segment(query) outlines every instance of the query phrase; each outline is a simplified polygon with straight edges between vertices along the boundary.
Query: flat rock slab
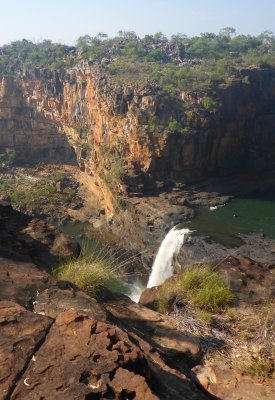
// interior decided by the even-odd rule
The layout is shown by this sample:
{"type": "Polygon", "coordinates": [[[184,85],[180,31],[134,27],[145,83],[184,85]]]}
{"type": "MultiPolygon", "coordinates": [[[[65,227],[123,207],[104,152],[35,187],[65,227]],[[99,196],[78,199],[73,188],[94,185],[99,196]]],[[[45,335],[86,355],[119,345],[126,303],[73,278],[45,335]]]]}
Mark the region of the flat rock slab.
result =
{"type": "Polygon", "coordinates": [[[146,340],[153,346],[164,351],[167,357],[180,359],[181,366],[185,363],[194,365],[201,357],[201,347],[198,339],[190,335],[186,335],[181,332],[177,331],[176,322],[168,316],[161,314],[146,307],[136,304],[126,297],[123,298],[112,299],[104,302],[104,306],[114,319],[114,322],[130,331],[132,331],[146,340]]]}
{"type": "Polygon", "coordinates": [[[68,400],[75,399],[79,400],[90,399],[104,399],[108,398],[117,399],[153,400],[158,399],[152,392],[148,384],[150,372],[147,362],[140,348],[133,344],[126,333],[117,327],[100,322],[85,315],[72,310],[60,314],[51,328],[44,343],[34,357],[35,361],[29,364],[20,382],[11,396],[11,400],[38,399],[64,399],[68,400]]]}
{"type": "Polygon", "coordinates": [[[0,257],[0,300],[6,300],[13,301],[29,309],[33,309],[33,302],[38,292],[45,289],[50,285],[54,284],[55,280],[47,273],[37,268],[37,266],[30,262],[14,261],[15,260],[0,257]]]}
{"type": "Polygon", "coordinates": [[[90,317],[102,321],[106,321],[107,317],[106,312],[98,303],[94,298],[92,298],[80,290],[72,284],[64,281],[57,281],[55,286],[50,287],[43,291],[39,292],[35,299],[34,306],[34,311],[37,313],[55,318],[62,312],[68,310],[74,310],[83,312],[90,317]]]}
{"type": "Polygon", "coordinates": [[[36,348],[45,337],[52,323],[52,319],[31,313],[19,305],[15,303],[7,301],[1,301],[0,304],[0,400],[8,399],[20,375],[31,360],[36,348]]]}

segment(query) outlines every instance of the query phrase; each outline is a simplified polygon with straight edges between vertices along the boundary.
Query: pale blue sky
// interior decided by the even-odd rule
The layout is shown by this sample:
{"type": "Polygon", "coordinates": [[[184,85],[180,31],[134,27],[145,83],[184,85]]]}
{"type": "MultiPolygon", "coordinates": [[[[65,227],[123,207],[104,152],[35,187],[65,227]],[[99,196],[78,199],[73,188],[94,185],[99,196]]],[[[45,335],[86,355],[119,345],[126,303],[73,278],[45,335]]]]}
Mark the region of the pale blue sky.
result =
{"type": "Polygon", "coordinates": [[[0,45],[24,38],[36,41],[50,39],[64,43],[73,44],[79,36],[87,34],[94,36],[99,32],[107,33],[110,37],[114,35],[120,30],[133,30],[140,36],[160,31],[167,35],[180,32],[189,35],[195,35],[205,31],[218,33],[221,27],[231,26],[236,28],[238,33],[253,34],[257,35],[265,30],[275,31],[275,0],[42,0],[0,0],[0,45]]]}

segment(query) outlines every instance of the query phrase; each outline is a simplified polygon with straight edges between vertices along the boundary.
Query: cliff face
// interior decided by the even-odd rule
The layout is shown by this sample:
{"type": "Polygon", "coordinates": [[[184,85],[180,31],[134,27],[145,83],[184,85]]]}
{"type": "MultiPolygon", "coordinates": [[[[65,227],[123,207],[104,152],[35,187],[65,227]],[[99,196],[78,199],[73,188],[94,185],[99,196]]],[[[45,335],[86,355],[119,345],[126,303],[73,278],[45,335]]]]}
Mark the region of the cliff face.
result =
{"type": "Polygon", "coordinates": [[[94,69],[78,69],[55,72],[44,70],[27,71],[16,79],[3,77],[0,82],[0,149],[2,153],[6,148],[19,150],[20,158],[29,161],[29,156],[44,160],[65,162],[73,159],[71,147],[75,150],[80,167],[101,183],[122,191],[126,188],[119,183],[122,177],[130,191],[140,191],[153,186],[155,182],[172,180],[187,182],[195,181],[215,175],[222,175],[239,171],[256,173],[275,168],[275,71],[270,69],[259,69],[253,68],[241,72],[241,77],[224,86],[216,82],[211,89],[211,97],[214,93],[214,109],[204,104],[210,97],[207,91],[196,93],[181,93],[182,101],[166,97],[158,89],[148,85],[141,88],[119,88],[109,81],[107,76],[94,69]]]}
{"type": "Polygon", "coordinates": [[[66,136],[59,131],[59,127],[52,118],[47,118],[44,113],[39,110],[31,103],[27,103],[23,92],[13,78],[7,77],[0,77],[0,154],[9,153],[15,149],[16,155],[17,162],[56,162],[60,163],[65,162],[75,162],[75,155],[73,149],[69,144],[66,136]]]}

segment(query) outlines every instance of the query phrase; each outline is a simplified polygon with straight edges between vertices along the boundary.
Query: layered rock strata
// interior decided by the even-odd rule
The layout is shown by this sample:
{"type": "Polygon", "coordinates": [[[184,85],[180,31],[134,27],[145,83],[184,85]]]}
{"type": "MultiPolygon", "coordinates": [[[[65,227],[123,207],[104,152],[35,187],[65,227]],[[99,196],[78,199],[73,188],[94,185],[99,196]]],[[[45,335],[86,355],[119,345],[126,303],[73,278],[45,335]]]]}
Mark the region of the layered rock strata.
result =
{"type": "Polygon", "coordinates": [[[274,140],[275,118],[274,110],[275,100],[274,69],[251,68],[241,71],[239,77],[226,84],[215,81],[209,89],[190,93],[182,93],[178,99],[164,95],[158,87],[152,85],[136,88],[116,86],[106,71],[95,68],[78,68],[57,71],[41,70],[26,71],[15,78],[2,77],[0,89],[0,149],[18,149],[21,160],[29,161],[30,153],[36,159],[58,159],[61,163],[72,159],[71,145],[75,150],[80,166],[90,175],[97,177],[98,183],[116,186],[118,182],[113,180],[114,176],[120,179],[124,172],[128,191],[145,190],[156,186],[157,181],[167,182],[171,180],[185,182],[195,181],[215,175],[224,175],[241,170],[257,173],[273,169],[275,161],[275,144],[274,140]],[[210,95],[214,99],[216,106],[213,110],[203,105],[210,95]]]}

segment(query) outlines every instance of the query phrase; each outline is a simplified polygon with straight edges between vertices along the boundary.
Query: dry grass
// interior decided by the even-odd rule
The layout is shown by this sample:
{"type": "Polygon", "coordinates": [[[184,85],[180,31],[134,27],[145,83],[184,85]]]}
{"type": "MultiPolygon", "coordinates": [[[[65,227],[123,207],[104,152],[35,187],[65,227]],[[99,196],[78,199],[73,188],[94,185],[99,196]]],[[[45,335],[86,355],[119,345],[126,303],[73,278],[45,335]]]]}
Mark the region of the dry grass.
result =
{"type": "Polygon", "coordinates": [[[274,374],[274,360],[270,356],[259,350],[256,354],[254,351],[254,354],[248,353],[242,357],[245,357],[241,361],[235,360],[233,362],[233,367],[234,367],[249,375],[253,376],[257,376],[267,378],[272,378],[274,374]]]}
{"type": "Polygon", "coordinates": [[[204,352],[204,363],[216,364],[221,362],[231,368],[240,370],[242,373],[254,376],[269,378],[274,377],[275,365],[275,335],[274,330],[275,312],[274,303],[270,302],[260,305],[228,309],[224,313],[212,314],[209,323],[207,315],[201,314],[192,305],[175,306],[171,315],[175,318],[178,328],[186,334],[190,334],[199,338],[204,352]]]}

